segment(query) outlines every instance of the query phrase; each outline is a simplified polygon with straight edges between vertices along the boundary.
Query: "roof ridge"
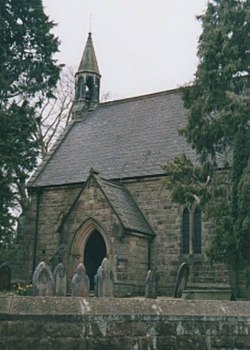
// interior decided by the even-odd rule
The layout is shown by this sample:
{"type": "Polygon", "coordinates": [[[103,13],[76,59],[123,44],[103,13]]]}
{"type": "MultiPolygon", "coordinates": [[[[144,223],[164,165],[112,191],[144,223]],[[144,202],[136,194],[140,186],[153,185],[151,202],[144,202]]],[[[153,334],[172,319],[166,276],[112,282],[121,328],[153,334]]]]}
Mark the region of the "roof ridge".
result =
{"type": "Polygon", "coordinates": [[[158,92],[149,93],[147,94],[134,96],[132,97],[127,97],[115,100],[108,101],[102,102],[99,103],[98,107],[106,106],[107,105],[118,104],[122,102],[129,102],[131,101],[145,99],[151,97],[162,95],[168,95],[180,92],[181,88],[174,88],[174,89],[158,91],[158,92]]]}

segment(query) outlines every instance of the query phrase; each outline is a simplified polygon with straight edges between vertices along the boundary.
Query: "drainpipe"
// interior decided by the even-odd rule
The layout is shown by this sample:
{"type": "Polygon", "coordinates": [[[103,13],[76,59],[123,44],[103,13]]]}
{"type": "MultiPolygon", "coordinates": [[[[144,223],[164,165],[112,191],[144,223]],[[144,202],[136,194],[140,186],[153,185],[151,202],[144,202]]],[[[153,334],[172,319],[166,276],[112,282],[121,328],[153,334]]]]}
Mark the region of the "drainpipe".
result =
{"type": "Polygon", "coordinates": [[[151,247],[152,239],[151,237],[148,241],[148,270],[151,269],[151,247]]]}
{"type": "Polygon", "coordinates": [[[36,260],[37,250],[38,232],[39,214],[40,198],[41,200],[42,189],[38,187],[37,192],[36,210],[35,228],[34,246],[33,257],[32,274],[32,276],[36,267],[36,260]]]}

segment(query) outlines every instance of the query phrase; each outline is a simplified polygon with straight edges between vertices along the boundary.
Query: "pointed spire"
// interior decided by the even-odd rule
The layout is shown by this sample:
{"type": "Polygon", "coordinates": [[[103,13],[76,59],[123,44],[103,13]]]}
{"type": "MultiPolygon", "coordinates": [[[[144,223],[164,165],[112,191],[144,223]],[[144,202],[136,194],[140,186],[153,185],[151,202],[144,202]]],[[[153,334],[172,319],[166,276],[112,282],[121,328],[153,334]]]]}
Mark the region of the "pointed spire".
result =
{"type": "Polygon", "coordinates": [[[100,76],[99,70],[96,57],[92,39],[92,35],[91,32],[89,32],[88,37],[85,48],[83,54],[78,70],[78,72],[86,72],[95,73],[99,75],[100,76]]]}
{"type": "Polygon", "coordinates": [[[73,109],[73,119],[83,119],[87,112],[96,108],[99,102],[100,88],[100,83],[101,75],[100,75],[96,57],[93,44],[91,33],[89,33],[87,41],[81,61],[78,70],[75,75],[75,101],[73,109]]]}

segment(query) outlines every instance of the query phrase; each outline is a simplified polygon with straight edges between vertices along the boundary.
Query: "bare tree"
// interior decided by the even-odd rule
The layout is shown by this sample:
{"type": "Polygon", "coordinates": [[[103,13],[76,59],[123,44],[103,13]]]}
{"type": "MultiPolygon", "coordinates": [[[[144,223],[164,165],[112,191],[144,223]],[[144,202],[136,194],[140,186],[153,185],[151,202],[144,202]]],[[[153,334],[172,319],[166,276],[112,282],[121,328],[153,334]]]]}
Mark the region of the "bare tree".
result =
{"type": "Polygon", "coordinates": [[[101,97],[101,102],[107,102],[111,100],[112,100],[112,96],[111,92],[104,92],[101,97]]]}
{"type": "MultiPolygon", "coordinates": [[[[33,104],[35,111],[35,121],[37,125],[37,129],[34,136],[40,144],[41,150],[38,162],[45,157],[56,140],[69,123],[71,116],[71,108],[74,97],[74,76],[73,69],[66,66],[61,68],[60,78],[51,96],[50,97],[38,96],[34,99],[33,104]]],[[[21,217],[20,213],[25,213],[29,204],[28,196],[26,188],[26,178],[19,176],[15,183],[13,186],[13,192],[15,196],[16,205],[13,208],[13,213],[14,217],[19,217],[19,222],[21,217]]],[[[22,97],[20,97],[19,103],[22,103],[22,97]]]]}
{"type": "Polygon", "coordinates": [[[53,96],[44,100],[41,106],[37,111],[36,117],[38,122],[38,129],[36,135],[36,137],[39,142],[41,146],[41,157],[43,158],[47,155],[49,150],[52,146],[60,134],[61,134],[68,124],[71,118],[71,109],[74,97],[74,76],[73,69],[69,67],[65,66],[61,72],[60,79],[53,93],[53,96]]]}

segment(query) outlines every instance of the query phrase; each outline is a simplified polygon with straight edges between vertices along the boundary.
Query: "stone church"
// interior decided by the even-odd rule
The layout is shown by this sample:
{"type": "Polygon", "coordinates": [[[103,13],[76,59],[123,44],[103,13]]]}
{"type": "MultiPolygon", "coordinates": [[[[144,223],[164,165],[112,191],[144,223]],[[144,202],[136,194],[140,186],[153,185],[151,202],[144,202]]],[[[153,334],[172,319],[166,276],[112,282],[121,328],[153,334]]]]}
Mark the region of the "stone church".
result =
{"type": "Polygon", "coordinates": [[[159,295],[172,295],[178,267],[184,260],[190,267],[188,287],[201,290],[228,287],[228,277],[224,266],[211,266],[206,253],[212,238],[213,233],[211,224],[203,220],[203,216],[199,207],[188,208],[179,206],[171,202],[170,195],[164,184],[166,176],[162,167],[167,161],[182,153],[193,159],[194,155],[190,147],[177,131],[186,124],[186,112],[178,89],[108,102],[99,103],[100,85],[101,78],[94,49],[91,33],[90,32],[78,70],[75,75],[75,99],[72,110],[72,121],[65,131],[59,138],[47,157],[38,168],[28,184],[30,207],[23,220],[23,229],[17,240],[18,251],[16,264],[13,268],[15,280],[29,281],[35,268],[40,261],[46,261],[53,269],[60,261],[66,266],[69,283],[79,263],[83,262],[90,280],[91,290],[94,286],[94,276],[105,255],[110,259],[114,275],[116,296],[139,295],[144,294],[144,282],[148,269],[157,269],[159,277],[159,295]]]}

